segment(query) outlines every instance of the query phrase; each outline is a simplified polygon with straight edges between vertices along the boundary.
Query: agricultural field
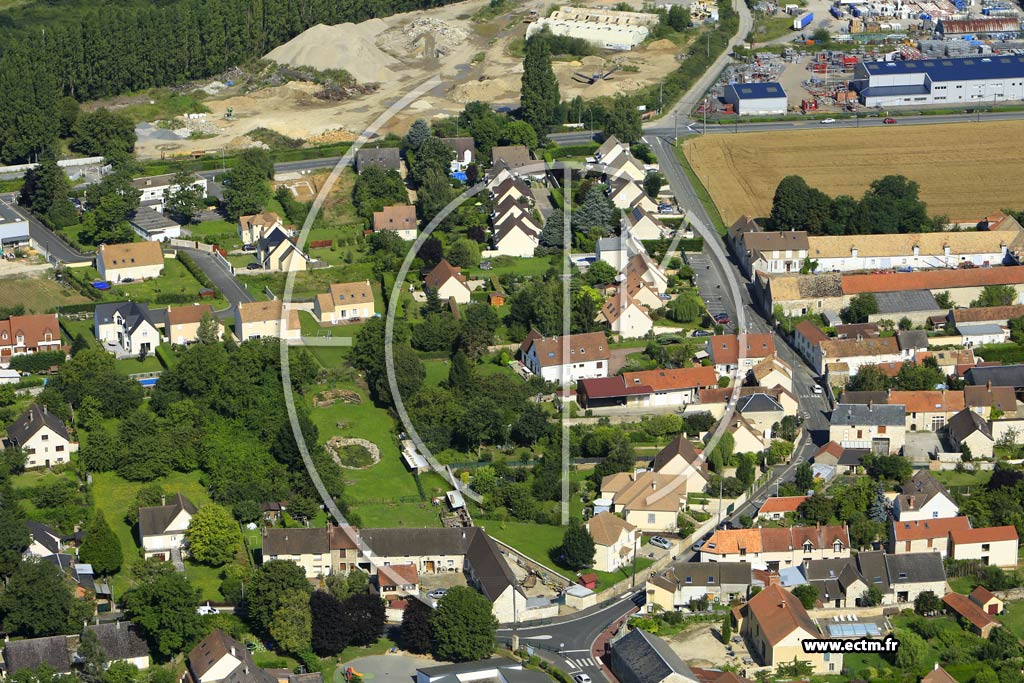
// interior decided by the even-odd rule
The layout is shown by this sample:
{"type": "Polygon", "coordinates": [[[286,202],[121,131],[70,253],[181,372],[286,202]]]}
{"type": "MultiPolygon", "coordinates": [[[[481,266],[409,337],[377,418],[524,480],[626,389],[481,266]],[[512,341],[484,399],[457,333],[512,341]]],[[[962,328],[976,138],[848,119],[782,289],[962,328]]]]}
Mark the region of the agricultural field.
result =
{"type": "Polygon", "coordinates": [[[888,174],[901,174],[920,184],[922,199],[927,203],[929,214],[964,220],[980,218],[998,210],[1024,207],[1024,188],[1016,183],[991,182],[991,159],[999,158],[1000,176],[1015,177],[1024,171],[1024,149],[1006,145],[1005,140],[1018,139],[1024,132],[1022,120],[918,126],[876,126],[858,129],[810,130],[702,136],[685,140],[683,150],[700,180],[706,185],[727,226],[744,214],[759,217],[769,214],[775,189],[783,176],[799,174],[811,185],[832,196],[847,194],[859,198],[873,180],[888,174]]]}
{"type": "Polygon", "coordinates": [[[0,308],[9,308],[19,304],[24,305],[26,314],[44,314],[56,307],[88,302],[88,299],[69,287],[65,287],[42,274],[33,273],[0,278],[0,308]]]}

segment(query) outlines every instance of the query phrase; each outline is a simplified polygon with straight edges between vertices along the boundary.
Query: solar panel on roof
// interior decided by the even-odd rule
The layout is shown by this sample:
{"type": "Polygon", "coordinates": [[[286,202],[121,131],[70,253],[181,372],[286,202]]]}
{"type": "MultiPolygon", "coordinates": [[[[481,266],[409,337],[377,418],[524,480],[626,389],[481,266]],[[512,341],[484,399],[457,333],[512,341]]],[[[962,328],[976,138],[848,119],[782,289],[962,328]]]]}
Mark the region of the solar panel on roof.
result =
{"type": "Polygon", "coordinates": [[[963,60],[962,64],[972,66],[976,63],[975,62],[974,60],[963,60]]]}
{"type": "Polygon", "coordinates": [[[1000,58],[999,62],[1000,61],[1002,63],[1012,63],[1010,62],[1013,61],[1008,58],[1000,58]]]}
{"type": "Polygon", "coordinates": [[[935,62],[931,61],[926,61],[922,64],[926,67],[933,67],[935,66],[935,62]]]}

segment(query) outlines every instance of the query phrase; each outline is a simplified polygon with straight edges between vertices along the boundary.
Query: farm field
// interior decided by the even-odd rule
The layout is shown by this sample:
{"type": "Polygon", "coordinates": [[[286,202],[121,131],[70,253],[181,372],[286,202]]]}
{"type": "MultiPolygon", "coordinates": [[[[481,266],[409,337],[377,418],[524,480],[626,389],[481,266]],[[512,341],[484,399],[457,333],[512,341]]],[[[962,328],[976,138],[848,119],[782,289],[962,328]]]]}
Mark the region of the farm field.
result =
{"type": "Polygon", "coordinates": [[[927,204],[929,214],[964,220],[980,218],[999,210],[1024,206],[1024,188],[1015,183],[992,182],[989,158],[1000,158],[1000,175],[1013,178],[1024,171],[1024,149],[1005,145],[1006,140],[1019,139],[1024,132],[1024,120],[915,126],[873,126],[869,128],[755,133],[736,135],[708,135],[685,140],[683,150],[699,178],[707,187],[727,226],[744,214],[759,217],[769,214],[775,189],[783,176],[799,174],[811,185],[832,196],[849,195],[859,198],[873,180],[888,174],[902,174],[921,185],[921,197],[927,204]]]}

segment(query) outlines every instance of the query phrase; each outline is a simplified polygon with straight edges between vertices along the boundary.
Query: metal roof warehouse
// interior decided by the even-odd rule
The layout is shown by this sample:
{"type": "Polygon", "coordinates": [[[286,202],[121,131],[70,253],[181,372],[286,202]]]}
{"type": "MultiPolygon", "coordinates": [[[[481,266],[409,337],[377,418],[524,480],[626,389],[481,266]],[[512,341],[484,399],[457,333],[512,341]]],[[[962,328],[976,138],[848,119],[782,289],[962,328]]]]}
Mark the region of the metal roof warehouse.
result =
{"type": "Polygon", "coordinates": [[[854,88],[858,92],[862,104],[869,106],[890,106],[930,104],[950,102],[981,102],[1012,101],[1024,99],[1024,56],[999,55],[988,57],[974,57],[963,59],[933,59],[879,62],[863,62],[856,65],[854,88]]]}
{"type": "Polygon", "coordinates": [[[787,109],[787,97],[782,85],[774,81],[764,83],[731,83],[726,86],[723,98],[726,103],[732,104],[740,115],[777,114],[785,114],[787,109]]]}

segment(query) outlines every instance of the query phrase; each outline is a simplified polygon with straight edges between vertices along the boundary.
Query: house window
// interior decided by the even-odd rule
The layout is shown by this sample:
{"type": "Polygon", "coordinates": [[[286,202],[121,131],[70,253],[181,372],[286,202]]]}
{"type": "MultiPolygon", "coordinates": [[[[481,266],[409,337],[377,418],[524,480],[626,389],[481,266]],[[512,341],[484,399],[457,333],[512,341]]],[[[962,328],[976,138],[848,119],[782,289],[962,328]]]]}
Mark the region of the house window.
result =
{"type": "Polygon", "coordinates": [[[47,434],[43,434],[42,436],[41,434],[41,440],[44,441],[48,441],[48,436],[47,434]]]}
{"type": "Polygon", "coordinates": [[[982,544],[982,551],[984,552],[988,552],[990,549],[990,544],[989,544],[985,543],[987,544],[982,544]]]}
{"type": "Polygon", "coordinates": [[[649,513],[648,516],[648,524],[653,524],[655,523],[656,515],[653,513],[649,513]]]}
{"type": "Polygon", "coordinates": [[[886,426],[881,424],[878,428],[878,433],[881,434],[885,434],[886,432],[886,426]]]}
{"type": "Polygon", "coordinates": [[[692,578],[691,576],[687,576],[686,578],[685,576],[685,583],[688,585],[692,584],[692,578]]]}
{"type": "Polygon", "coordinates": [[[933,511],[932,516],[933,519],[940,517],[938,511],[933,511]]]}
{"type": "Polygon", "coordinates": [[[842,544],[839,540],[834,543],[834,552],[838,552],[837,553],[842,551],[842,544]]]}
{"type": "Polygon", "coordinates": [[[804,551],[804,553],[809,553],[812,551],[813,547],[811,543],[810,542],[806,542],[803,547],[804,551]]]}
{"type": "Polygon", "coordinates": [[[715,582],[714,576],[708,576],[708,580],[707,581],[708,585],[713,585],[715,582]]]}

